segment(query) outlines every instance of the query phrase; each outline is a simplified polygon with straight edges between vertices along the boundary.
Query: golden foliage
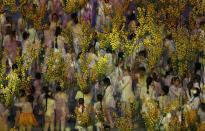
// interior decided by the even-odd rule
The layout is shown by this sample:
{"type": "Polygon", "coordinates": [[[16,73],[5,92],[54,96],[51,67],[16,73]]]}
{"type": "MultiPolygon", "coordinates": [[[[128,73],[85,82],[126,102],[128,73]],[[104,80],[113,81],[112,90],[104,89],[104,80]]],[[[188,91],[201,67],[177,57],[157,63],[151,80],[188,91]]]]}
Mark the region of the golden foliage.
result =
{"type": "Polygon", "coordinates": [[[63,2],[63,7],[65,11],[65,12],[70,13],[74,12],[80,9],[85,6],[85,5],[87,2],[87,0],[66,0],[64,4],[63,2]]]}
{"type": "Polygon", "coordinates": [[[146,128],[151,131],[151,130],[155,130],[157,128],[160,118],[160,109],[159,111],[158,106],[155,101],[154,101],[150,99],[149,100],[145,100],[145,104],[146,110],[145,112],[142,112],[142,116],[145,122],[146,128]]]}
{"type": "Polygon", "coordinates": [[[192,125],[195,124],[196,124],[197,119],[198,115],[197,117],[197,111],[195,110],[189,110],[185,112],[184,111],[184,116],[186,123],[187,127],[192,125]]]}

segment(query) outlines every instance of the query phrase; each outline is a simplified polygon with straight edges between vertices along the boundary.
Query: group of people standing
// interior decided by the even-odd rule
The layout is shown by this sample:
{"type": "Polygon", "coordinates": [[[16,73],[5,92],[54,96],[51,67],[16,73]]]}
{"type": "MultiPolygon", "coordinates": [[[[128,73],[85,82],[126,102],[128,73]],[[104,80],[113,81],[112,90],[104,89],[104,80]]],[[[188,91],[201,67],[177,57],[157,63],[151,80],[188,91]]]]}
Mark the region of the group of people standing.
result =
{"type": "MultiPolygon", "coordinates": [[[[126,56],[123,51],[113,52],[111,48],[100,49],[99,45],[98,38],[94,38],[90,45],[85,57],[92,59],[88,66],[91,69],[100,56],[105,56],[109,59],[107,65],[109,68],[106,72],[104,77],[88,85],[88,87],[80,89],[74,77],[80,69],[80,56],[82,52],[82,47],[80,47],[82,40],[82,20],[91,24],[91,30],[95,30],[100,33],[107,25],[111,25],[112,16],[119,7],[123,8],[124,0],[93,0],[87,1],[84,8],[76,12],[68,14],[62,9],[63,1],[59,0],[35,0],[33,4],[39,6],[46,4],[47,8],[46,13],[48,16],[46,19],[47,25],[39,31],[34,28],[34,21],[27,21],[18,13],[11,15],[8,11],[0,12],[0,40],[1,58],[2,64],[6,64],[6,74],[14,73],[19,68],[15,61],[18,56],[26,55],[26,49],[30,47],[30,43],[41,43],[43,48],[39,58],[34,63],[27,74],[32,77],[31,88],[21,89],[13,97],[13,104],[7,107],[3,100],[0,100],[0,130],[5,131],[9,130],[10,128],[22,131],[27,130],[61,131],[68,130],[91,131],[95,130],[100,131],[118,128],[116,122],[118,117],[123,117],[128,111],[132,110],[132,118],[130,116],[134,129],[145,130],[146,128],[143,122],[141,113],[146,112],[146,101],[152,100],[156,102],[159,108],[161,115],[164,116],[163,110],[172,102],[179,101],[179,106],[196,112],[199,124],[205,125],[204,72],[204,65],[201,59],[204,59],[203,49],[198,54],[196,59],[193,63],[193,69],[189,71],[183,76],[179,76],[172,66],[170,56],[176,51],[174,40],[171,34],[166,34],[163,41],[162,46],[163,53],[157,66],[150,71],[147,65],[147,51],[145,46],[141,45],[140,50],[134,51],[131,56],[126,56]],[[67,72],[68,80],[74,83],[72,88],[66,89],[62,87],[59,83],[54,83],[46,84],[45,76],[43,67],[46,67],[45,62],[51,51],[58,52],[62,52],[62,57],[67,58],[71,61],[67,72]],[[66,39],[62,33],[68,26],[71,32],[72,38],[71,46],[66,46],[66,39]]],[[[134,0],[130,0],[125,13],[127,30],[133,30],[133,24],[136,29],[139,22],[137,19],[137,11],[134,0]]],[[[196,21],[200,25],[204,24],[205,18],[202,17],[196,21]]],[[[135,32],[126,37],[132,40],[135,32]]],[[[177,112],[169,112],[172,114],[180,114],[178,110],[177,112]]]]}

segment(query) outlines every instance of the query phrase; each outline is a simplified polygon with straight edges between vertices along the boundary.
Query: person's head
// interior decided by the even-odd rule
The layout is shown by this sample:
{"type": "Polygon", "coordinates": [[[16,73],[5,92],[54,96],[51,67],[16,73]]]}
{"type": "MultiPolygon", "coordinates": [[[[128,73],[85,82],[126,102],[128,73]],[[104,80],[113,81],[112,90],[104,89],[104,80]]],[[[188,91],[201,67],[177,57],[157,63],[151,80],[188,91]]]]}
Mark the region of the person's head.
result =
{"type": "Polygon", "coordinates": [[[12,66],[12,70],[17,70],[18,68],[18,66],[15,62],[12,66]]]}
{"type": "Polygon", "coordinates": [[[162,89],[162,95],[167,95],[169,92],[169,87],[167,86],[163,86],[162,89]]]}
{"type": "Polygon", "coordinates": [[[20,97],[24,97],[26,94],[25,90],[21,89],[19,91],[19,95],[20,97]]]}
{"type": "Polygon", "coordinates": [[[138,71],[139,69],[139,74],[142,75],[144,75],[146,71],[145,67],[143,66],[139,67],[138,71]]]}
{"type": "Polygon", "coordinates": [[[123,61],[117,61],[116,63],[116,67],[124,68],[123,67],[123,61]]]}
{"type": "Polygon", "coordinates": [[[168,34],[166,37],[167,40],[172,40],[173,39],[172,34],[168,34]]]}
{"type": "Polygon", "coordinates": [[[106,49],[106,53],[112,53],[112,48],[111,47],[107,47],[106,49]]]}
{"type": "Polygon", "coordinates": [[[176,77],[175,84],[177,86],[181,85],[180,84],[180,78],[178,77],[176,77]]]}
{"type": "Polygon", "coordinates": [[[46,94],[46,98],[52,98],[52,92],[50,91],[49,90],[46,94]]]}
{"type": "Polygon", "coordinates": [[[58,26],[56,29],[55,34],[55,36],[59,36],[60,35],[62,31],[61,27],[58,26]]]}
{"type": "Polygon", "coordinates": [[[205,112],[205,103],[201,103],[200,106],[201,111],[205,112]]]}
{"type": "Polygon", "coordinates": [[[193,81],[197,83],[200,83],[201,79],[201,76],[197,74],[194,76],[194,77],[193,81]]]}
{"type": "Polygon", "coordinates": [[[135,12],[131,11],[131,13],[130,11],[127,17],[129,20],[130,21],[135,21],[136,17],[136,16],[135,12]]]}
{"type": "Polygon", "coordinates": [[[49,91],[49,90],[48,86],[43,86],[43,90],[42,88],[43,92],[44,93],[50,92],[49,91]]]}
{"type": "Polygon", "coordinates": [[[31,95],[28,95],[27,97],[27,101],[31,103],[33,103],[34,99],[35,98],[31,95]]]}
{"type": "Polygon", "coordinates": [[[6,22],[10,24],[12,24],[12,17],[10,16],[6,16],[6,22]]]}
{"type": "Polygon", "coordinates": [[[39,80],[41,79],[41,73],[40,72],[36,72],[35,77],[38,81],[39,80]]]}
{"type": "Polygon", "coordinates": [[[125,70],[124,68],[124,74],[126,75],[130,75],[131,71],[131,70],[128,66],[125,70]]]}
{"type": "Polygon", "coordinates": [[[173,77],[171,81],[171,84],[177,87],[180,85],[180,81],[179,77],[173,77]]]}
{"type": "Polygon", "coordinates": [[[111,127],[109,126],[111,125],[106,125],[108,124],[104,125],[104,129],[105,131],[109,131],[111,127]]]}
{"type": "Polygon", "coordinates": [[[78,24],[78,15],[75,11],[75,13],[72,13],[71,16],[72,21],[76,24],[78,24]]]}
{"type": "Polygon", "coordinates": [[[12,31],[11,33],[11,37],[12,39],[16,39],[16,31],[12,31]]]}
{"type": "Polygon", "coordinates": [[[24,33],[23,31],[23,40],[27,40],[28,39],[30,34],[29,33],[25,31],[24,33]]]}
{"type": "Polygon", "coordinates": [[[193,87],[193,82],[189,82],[187,85],[188,90],[191,90],[193,87]]]}
{"type": "Polygon", "coordinates": [[[200,58],[201,57],[204,57],[204,51],[202,49],[199,53],[200,58]]]}
{"type": "Polygon", "coordinates": [[[12,28],[9,24],[7,27],[6,25],[5,31],[6,35],[11,35],[12,33],[12,28]]]}
{"type": "Polygon", "coordinates": [[[61,92],[62,90],[62,88],[58,85],[56,88],[56,92],[61,92]]]}
{"type": "Polygon", "coordinates": [[[34,94],[35,92],[35,86],[33,85],[32,84],[30,90],[31,94],[34,94]]]}
{"type": "Polygon", "coordinates": [[[195,64],[195,72],[196,74],[198,70],[199,71],[201,68],[201,63],[197,62],[195,64]]]}
{"type": "Polygon", "coordinates": [[[98,94],[97,97],[97,101],[102,102],[103,98],[103,95],[102,94],[98,94]]]}
{"type": "MultiPolygon", "coordinates": [[[[167,61],[167,64],[170,65],[172,64],[172,60],[170,56],[167,61]]],[[[171,66],[170,68],[170,72],[173,72],[173,68],[171,66]]]]}
{"type": "Polygon", "coordinates": [[[18,29],[22,31],[23,30],[25,29],[25,22],[23,18],[21,16],[18,20],[18,29]]]}
{"type": "Polygon", "coordinates": [[[104,0],[105,3],[109,3],[110,0],[104,0]]]}
{"type": "Polygon", "coordinates": [[[122,51],[118,53],[118,57],[119,61],[124,59],[124,51],[123,53],[122,51]]]}
{"type": "Polygon", "coordinates": [[[198,88],[192,88],[191,91],[192,96],[197,97],[200,95],[200,89],[198,88]]]}
{"type": "Polygon", "coordinates": [[[34,21],[32,20],[28,20],[27,22],[28,28],[31,28],[29,29],[34,28],[34,21]]]}
{"type": "Polygon", "coordinates": [[[50,24],[50,22],[46,22],[44,26],[45,31],[46,30],[49,30],[50,24]]]}
{"type": "Polygon", "coordinates": [[[145,58],[147,58],[147,50],[145,48],[143,51],[142,49],[139,53],[139,56],[141,56],[145,58]]]}
{"type": "Polygon", "coordinates": [[[111,85],[111,83],[110,78],[106,77],[103,79],[103,83],[107,86],[111,85]]]}
{"type": "Polygon", "coordinates": [[[191,78],[192,76],[191,72],[186,72],[185,74],[185,78],[191,78]]]}
{"type": "Polygon", "coordinates": [[[166,70],[165,77],[166,77],[170,75],[171,74],[169,70],[167,72],[166,70]]]}
{"type": "Polygon", "coordinates": [[[79,98],[78,103],[80,105],[84,105],[84,99],[83,98],[79,98]]]}
{"type": "Polygon", "coordinates": [[[153,81],[158,81],[158,77],[156,72],[153,72],[152,75],[153,81]]]}
{"type": "Polygon", "coordinates": [[[151,85],[153,80],[151,76],[148,76],[146,80],[147,90],[147,94],[149,94],[149,86],[151,85]]]}
{"type": "Polygon", "coordinates": [[[55,13],[53,13],[52,16],[52,21],[57,22],[58,20],[59,19],[57,14],[55,13]]]}
{"type": "Polygon", "coordinates": [[[152,84],[153,80],[154,79],[150,76],[148,76],[146,80],[147,87],[148,86],[150,86],[152,84]]]}

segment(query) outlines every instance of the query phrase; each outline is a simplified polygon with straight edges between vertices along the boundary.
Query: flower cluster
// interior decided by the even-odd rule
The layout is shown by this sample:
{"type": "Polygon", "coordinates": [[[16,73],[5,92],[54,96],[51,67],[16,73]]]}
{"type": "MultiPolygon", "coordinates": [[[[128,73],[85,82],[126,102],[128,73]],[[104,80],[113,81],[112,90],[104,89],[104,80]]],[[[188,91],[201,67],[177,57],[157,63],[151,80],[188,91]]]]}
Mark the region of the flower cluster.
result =
{"type": "Polygon", "coordinates": [[[41,49],[41,45],[39,41],[35,41],[35,43],[33,43],[31,42],[26,45],[25,49],[25,53],[23,54],[24,60],[28,63],[33,64],[31,63],[35,61],[33,60],[37,60],[39,56],[41,49]]]}
{"type": "Polygon", "coordinates": [[[8,83],[8,85],[4,88],[3,89],[2,93],[3,92],[6,105],[10,105],[13,101],[14,100],[13,95],[17,93],[18,93],[19,88],[20,80],[17,73],[14,71],[13,71],[7,75],[6,80],[8,83]]]}
{"type": "Polygon", "coordinates": [[[63,3],[64,10],[68,13],[75,12],[77,10],[82,8],[87,2],[87,0],[65,0],[65,3],[63,3]]]}
{"type": "Polygon", "coordinates": [[[197,123],[195,123],[197,120],[197,111],[193,110],[189,110],[189,111],[184,112],[184,117],[186,121],[185,124],[186,122],[186,126],[188,129],[188,127],[193,125],[197,123]]]}
{"type": "Polygon", "coordinates": [[[89,65],[92,59],[91,58],[88,54],[87,58],[85,54],[81,54],[80,57],[80,67],[81,71],[79,72],[77,72],[76,79],[77,77],[77,82],[81,90],[83,90],[87,88],[90,83],[90,75],[91,71],[90,70],[89,65]]]}
{"type": "Polygon", "coordinates": [[[128,104],[124,107],[123,107],[123,103],[121,103],[122,108],[121,106],[122,110],[123,109],[123,115],[118,115],[114,113],[113,114],[114,118],[115,116],[115,127],[123,131],[128,131],[126,130],[130,131],[134,130],[138,125],[136,125],[133,119],[135,117],[136,107],[136,103],[130,103],[128,104]]]}
{"type": "Polygon", "coordinates": [[[92,122],[90,116],[90,114],[87,108],[89,107],[83,107],[86,108],[85,110],[81,111],[81,110],[77,108],[78,109],[75,109],[76,118],[78,122],[79,125],[83,127],[88,127],[91,123],[92,122]]]}
{"type": "Polygon", "coordinates": [[[90,30],[91,26],[90,23],[82,22],[82,34],[84,35],[81,35],[82,42],[81,43],[82,50],[83,54],[87,52],[91,43],[93,39],[93,35],[94,37],[92,30],[90,30]]]}
{"type": "Polygon", "coordinates": [[[54,82],[58,82],[56,83],[64,84],[62,83],[67,80],[64,79],[66,78],[66,74],[65,70],[67,70],[67,65],[64,65],[68,63],[65,62],[64,64],[64,60],[62,56],[62,52],[55,52],[52,50],[51,50],[48,57],[45,60],[45,65],[43,65],[44,71],[43,71],[45,74],[45,78],[49,83],[54,82]]]}
{"type": "Polygon", "coordinates": [[[144,112],[142,112],[142,116],[145,122],[145,124],[148,130],[152,130],[157,128],[160,118],[160,112],[158,108],[158,105],[154,102],[156,101],[151,100],[147,100],[145,101],[145,105],[146,111],[144,112]]]}
{"type": "Polygon", "coordinates": [[[177,100],[173,101],[169,103],[168,103],[166,107],[164,107],[163,111],[163,115],[164,114],[170,113],[178,109],[179,107],[179,102],[180,101],[177,100]]]}
{"type": "Polygon", "coordinates": [[[162,26],[157,26],[152,16],[154,11],[153,10],[154,7],[150,6],[148,7],[150,7],[147,13],[145,13],[145,9],[143,8],[138,8],[139,16],[139,22],[142,23],[137,29],[137,33],[136,33],[138,38],[144,38],[143,43],[146,48],[148,52],[148,61],[149,69],[152,69],[156,64],[158,62],[161,55],[162,49],[162,40],[163,42],[162,34],[162,30],[163,30],[162,26]]]}
{"type": "Polygon", "coordinates": [[[11,12],[16,12],[17,10],[16,4],[15,0],[3,0],[3,4],[4,6],[8,6],[9,7],[11,12]]]}
{"type": "Polygon", "coordinates": [[[189,36],[187,31],[183,28],[178,28],[176,32],[173,33],[173,36],[175,40],[176,50],[176,58],[177,56],[176,60],[178,61],[172,61],[174,62],[176,66],[176,70],[178,70],[180,76],[181,75],[185,75],[183,74],[187,71],[188,67],[187,68],[188,64],[188,60],[190,57],[189,58],[190,52],[188,52],[188,46],[190,45],[188,45],[190,41],[189,40],[189,36]]]}
{"type": "Polygon", "coordinates": [[[98,60],[97,65],[96,63],[97,68],[97,72],[99,76],[104,75],[106,74],[107,68],[106,69],[108,62],[108,57],[106,56],[102,56],[104,57],[100,57],[98,60]]]}
{"type": "Polygon", "coordinates": [[[120,45],[120,40],[119,42],[120,38],[119,35],[120,35],[117,29],[115,28],[117,27],[113,27],[112,30],[111,34],[110,32],[108,37],[111,47],[112,47],[112,51],[113,49],[114,51],[118,49],[120,45]]]}

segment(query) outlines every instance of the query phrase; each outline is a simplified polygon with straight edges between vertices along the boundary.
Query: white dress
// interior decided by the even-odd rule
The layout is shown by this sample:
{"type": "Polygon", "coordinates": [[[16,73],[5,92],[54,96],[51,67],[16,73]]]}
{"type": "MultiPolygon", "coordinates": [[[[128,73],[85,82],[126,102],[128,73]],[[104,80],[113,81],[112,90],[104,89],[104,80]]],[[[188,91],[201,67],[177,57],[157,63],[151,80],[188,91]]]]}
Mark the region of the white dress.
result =
{"type": "Polygon", "coordinates": [[[108,58],[108,62],[106,74],[109,75],[110,75],[113,70],[113,61],[112,54],[110,53],[106,53],[105,56],[106,57],[108,58]]]}
{"type": "Polygon", "coordinates": [[[169,89],[169,95],[171,100],[175,100],[176,99],[180,96],[180,92],[179,88],[178,88],[173,85],[171,85],[169,89]]]}
{"type": "Polygon", "coordinates": [[[30,28],[29,30],[28,28],[29,35],[29,39],[32,43],[33,42],[39,41],[38,35],[35,29],[34,28],[30,28]]]}
{"type": "Polygon", "coordinates": [[[79,24],[75,24],[77,25],[73,25],[72,28],[73,42],[74,49],[76,54],[79,54],[80,52],[80,47],[82,39],[81,41],[82,33],[81,25],[79,24]]]}
{"type": "Polygon", "coordinates": [[[132,81],[131,76],[127,75],[128,76],[124,76],[120,82],[121,97],[121,101],[126,103],[130,103],[134,102],[135,98],[134,94],[132,90],[132,81]]]}
{"type": "Polygon", "coordinates": [[[144,98],[147,94],[147,87],[146,80],[146,76],[139,78],[139,83],[138,81],[137,87],[139,88],[140,96],[141,99],[145,99],[144,98]]]}
{"type": "Polygon", "coordinates": [[[95,65],[98,59],[99,58],[95,55],[97,54],[92,53],[88,53],[88,57],[91,57],[91,61],[88,66],[89,66],[90,69],[95,65]]]}
{"type": "MultiPolygon", "coordinates": [[[[49,117],[53,117],[54,118],[55,113],[54,115],[55,111],[54,113],[56,107],[55,102],[55,100],[48,98],[47,101],[47,105],[46,109],[47,109],[45,113],[45,116],[49,117]]],[[[44,100],[43,103],[46,107],[46,100],[44,100]]]]}
{"type": "Polygon", "coordinates": [[[113,95],[113,90],[111,86],[109,86],[105,89],[105,93],[103,99],[103,106],[104,104],[106,108],[115,108],[115,101],[113,95]]]}
{"type": "Polygon", "coordinates": [[[189,105],[192,110],[198,110],[199,104],[200,106],[200,101],[199,97],[195,97],[191,98],[191,99],[188,105],[189,105]]]}
{"type": "Polygon", "coordinates": [[[57,41],[57,45],[59,47],[53,49],[55,50],[53,51],[58,52],[62,52],[62,55],[65,56],[66,52],[64,46],[65,42],[65,38],[64,37],[60,35],[60,36],[57,37],[57,40],[56,39],[54,43],[55,45],[57,41]]]}
{"type": "Polygon", "coordinates": [[[121,68],[119,67],[115,67],[114,71],[111,75],[111,81],[113,82],[111,82],[113,86],[114,90],[114,92],[115,94],[119,86],[120,77],[121,79],[123,76],[123,72],[121,68]]]}

